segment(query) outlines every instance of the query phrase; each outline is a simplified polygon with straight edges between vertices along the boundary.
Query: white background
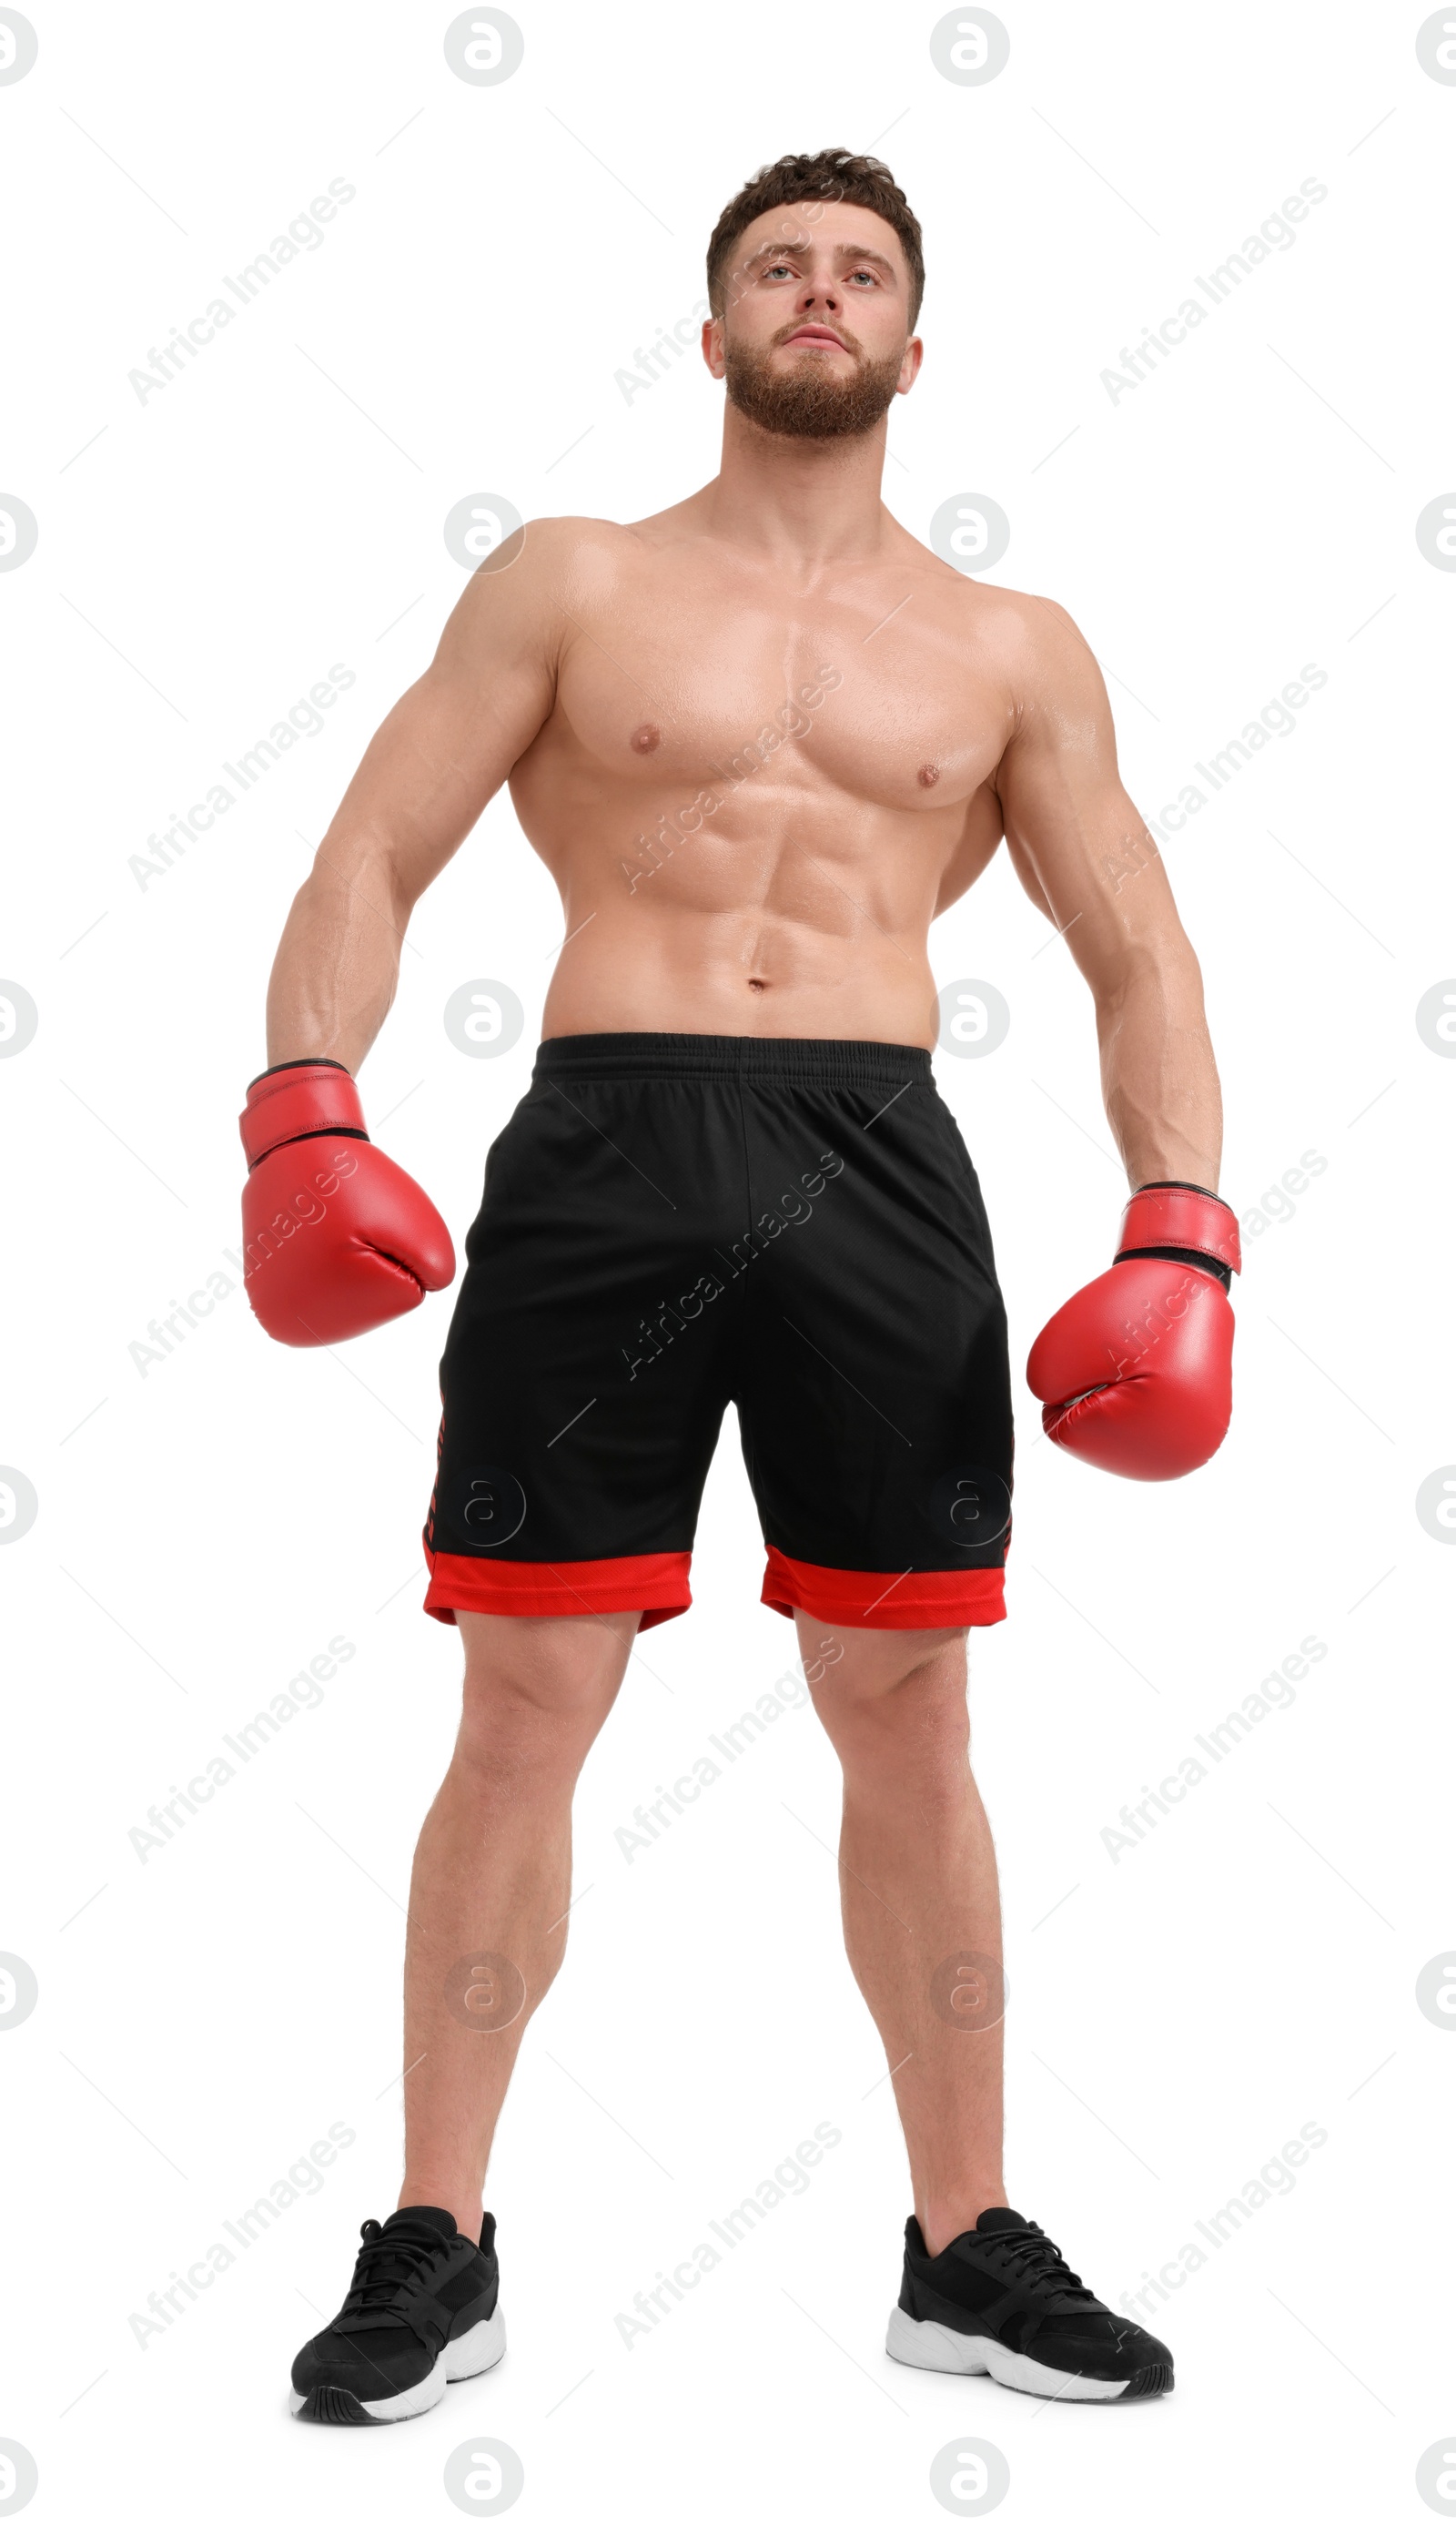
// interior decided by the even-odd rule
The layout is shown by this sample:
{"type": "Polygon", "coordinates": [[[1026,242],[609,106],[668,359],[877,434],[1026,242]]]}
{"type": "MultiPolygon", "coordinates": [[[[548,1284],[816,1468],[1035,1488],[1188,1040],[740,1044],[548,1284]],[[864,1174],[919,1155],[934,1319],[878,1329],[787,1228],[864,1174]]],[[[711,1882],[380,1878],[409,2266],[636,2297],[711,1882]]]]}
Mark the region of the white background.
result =
{"type": "MultiPolygon", "coordinates": [[[[442,8],[265,6],[35,9],[39,61],[0,96],[10,370],[0,487],[38,519],[35,554],[0,580],[10,839],[2,971],[37,1003],[35,1041],[0,1065],[9,1213],[2,1459],[35,1486],[37,1521],[0,1557],[11,1651],[3,1946],[38,1976],[39,2005],[6,2033],[8,2314],[0,2427],[38,2462],[37,2515],[452,2516],[442,2470],[472,2427],[517,2451],[524,2516],[935,2517],[930,2462],[962,2430],[1007,2458],[1007,2517],[1418,2517],[1417,2460],[1451,2425],[1448,2033],[1418,2009],[1416,1974],[1456,1943],[1448,1855],[1451,1553],[1416,1519],[1417,1485],[1451,1459],[1449,1064],[1417,1035],[1416,1002],[1455,969],[1444,729],[1456,581],[1417,549],[1415,519],[1453,483],[1448,287],[1455,93],[1417,62],[1418,9],[1009,5],[1010,65],[988,86],[953,85],[931,61],[932,10],[521,6],[524,65],[494,88],[451,74],[442,8]],[[882,2352],[909,2190],[883,2059],[838,1943],[836,1765],[808,1711],[795,1711],[630,1866],[614,1833],[792,1661],[792,1631],[755,1603],[761,1548],[730,1422],[704,1507],[690,1616],[650,1632],[580,1789],[572,1944],[527,2045],[492,2168],[510,2355],[400,2430],[308,2431],[284,2417],[289,2359],[341,2298],[362,2219],[393,2204],[400,2148],[398,1988],[409,1857],[456,1724],[460,1643],[418,1610],[446,1297],[334,1356],[269,1346],[237,1290],[145,1375],[128,1349],[237,1244],[241,1090],[262,1064],[265,975],[292,892],[372,725],[423,665],[463,580],[441,524],[465,494],[627,520],[685,495],[715,469],[720,396],[692,354],[628,400],[615,374],[703,296],[702,250],[722,202],[783,149],[880,145],[926,227],[925,373],[892,418],[886,498],[916,535],[951,494],[988,494],[1012,521],[998,579],[1063,600],[1105,666],[1131,792],[1150,815],[1309,663],[1328,682],[1166,850],[1204,973],[1229,1110],[1225,1191],[1245,1218],[1308,1150],[1327,1163],[1244,1250],[1232,1435],[1206,1471],[1166,1488],[1116,1482],[1045,1446],[1018,1367],[1042,1319],[1109,1258],[1123,1187],[1099,1107],[1090,1000],[1001,861],[932,935],[938,981],[994,981],[1013,1020],[994,1057],[937,1063],[982,1175],[1011,1313],[1021,1438],[1008,1622],[972,1640],[973,1754],[1003,1864],[1009,1980],[1009,2194],[1115,2306],[1311,2121],[1326,2142],[1149,2320],[1178,2355],[1176,2396],[1122,2411],[1054,2406],[893,2366],[882,2352]],[[844,2135],[812,2179],[630,2351],[613,2320],[824,2120],[844,2135]],[[356,1653],[288,1729],[144,1864],[127,1835],[336,1634],[356,1653]],[[1329,198],[1153,375],[1113,403],[1099,376],[1310,176],[1329,198]],[[354,686],[188,855],[143,887],[127,863],[337,662],[354,686]],[[247,312],[143,404],[127,376],[337,176],[356,197],[247,312]],[[1184,1804],[1114,1863],[1102,1831],[1310,1634],[1329,1654],[1184,1804]],[[143,2347],[128,2321],[337,2121],[357,2135],[324,2181],[143,2347]]],[[[371,1127],[464,1235],[489,1143],[525,1088],[559,916],[503,795],[414,916],[396,1008],[362,1078],[371,1127]],[[510,985],[527,1028],[499,1060],[462,1058],[441,1026],[449,993],[480,976],[510,985]]]]}

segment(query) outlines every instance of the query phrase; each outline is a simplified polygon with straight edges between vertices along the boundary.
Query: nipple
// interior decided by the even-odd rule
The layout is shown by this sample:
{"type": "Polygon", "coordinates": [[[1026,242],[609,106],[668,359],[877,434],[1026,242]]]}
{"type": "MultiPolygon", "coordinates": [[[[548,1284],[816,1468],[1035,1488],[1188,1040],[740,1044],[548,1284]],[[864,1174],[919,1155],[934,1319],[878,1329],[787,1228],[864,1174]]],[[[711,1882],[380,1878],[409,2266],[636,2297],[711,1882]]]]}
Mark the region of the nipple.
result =
{"type": "Polygon", "coordinates": [[[941,776],[939,767],[932,763],[927,763],[920,767],[917,776],[919,785],[927,789],[935,786],[941,776]]]}
{"type": "Polygon", "coordinates": [[[645,722],[636,729],[630,739],[632,749],[642,755],[648,755],[656,749],[661,741],[661,731],[655,723],[645,722]]]}

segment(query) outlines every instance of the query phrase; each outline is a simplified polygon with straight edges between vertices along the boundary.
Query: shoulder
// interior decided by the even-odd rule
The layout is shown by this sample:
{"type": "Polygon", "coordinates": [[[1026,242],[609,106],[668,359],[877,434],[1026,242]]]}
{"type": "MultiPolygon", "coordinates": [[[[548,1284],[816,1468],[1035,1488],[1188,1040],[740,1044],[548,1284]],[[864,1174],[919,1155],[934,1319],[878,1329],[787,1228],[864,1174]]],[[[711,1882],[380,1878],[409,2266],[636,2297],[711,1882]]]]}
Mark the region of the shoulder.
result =
{"type": "Polygon", "coordinates": [[[532,519],[500,539],[473,570],[447,625],[447,648],[482,658],[504,643],[514,647],[524,643],[554,651],[567,619],[619,576],[632,547],[632,529],[587,516],[532,519]]]}
{"type": "Polygon", "coordinates": [[[1000,585],[960,571],[922,546],[915,547],[925,570],[931,575],[935,593],[963,626],[965,635],[1001,652],[1008,663],[1052,665],[1092,654],[1073,618],[1058,601],[1039,593],[1000,585]]]}
{"type": "Polygon", "coordinates": [[[905,531],[900,551],[926,582],[926,594],[947,626],[978,653],[978,665],[998,667],[1015,686],[1054,684],[1097,671],[1091,648],[1068,611],[1058,601],[1034,591],[1006,587],[961,571],[905,531]]]}
{"type": "Polygon", "coordinates": [[[638,527],[596,517],[568,515],[529,520],[521,531],[526,541],[535,545],[539,553],[562,560],[585,555],[624,555],[641,540],[638,527]]]}
{"type": "Polygon", "coordinates": [[[1093,651],[1068,610],[1055,600],[1036,593],[963,582],[969,586],[968,628],[985,660],[998,668],[1020,718],[1049,711],[1070,723],[1106,710],[1105,686],[1093,651]]]}
{"type": "Polygon", "coordinates": [[[480,562],[470,584],[513,574],[519,583],[563,585],[582,572],[592,574],[604,565],[618,566],[628,557],[636,539],[633,529],[603,519],[566,516],[530,519],[507,536],[480,562]]]}

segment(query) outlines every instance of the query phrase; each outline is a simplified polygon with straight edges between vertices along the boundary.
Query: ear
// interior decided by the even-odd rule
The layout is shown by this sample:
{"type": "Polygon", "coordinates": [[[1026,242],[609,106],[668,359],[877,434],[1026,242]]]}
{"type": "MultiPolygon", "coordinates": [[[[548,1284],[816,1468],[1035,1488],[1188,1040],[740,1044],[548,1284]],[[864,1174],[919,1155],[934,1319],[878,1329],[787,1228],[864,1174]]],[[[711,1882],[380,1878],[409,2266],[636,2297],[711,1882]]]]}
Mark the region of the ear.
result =
{"type": "Polygon", "coordinates": [[[701,338],[703,356],[710,373],[716,379],[721,380],[725,376],[726,365],[723,347],[723,323],[721,319],[710,317],[703,322],[701,338]]]}

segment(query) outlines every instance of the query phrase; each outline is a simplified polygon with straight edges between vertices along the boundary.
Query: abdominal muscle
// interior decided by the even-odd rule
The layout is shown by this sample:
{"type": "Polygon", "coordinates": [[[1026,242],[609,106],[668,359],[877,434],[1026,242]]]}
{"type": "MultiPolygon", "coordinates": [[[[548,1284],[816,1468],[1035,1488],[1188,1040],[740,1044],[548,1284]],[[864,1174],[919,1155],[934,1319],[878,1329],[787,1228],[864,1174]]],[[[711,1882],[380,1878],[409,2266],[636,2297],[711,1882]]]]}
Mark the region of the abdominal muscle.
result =
{"type": "Polygon", "coordinates": [[[907,818],[853,801],[841,801],[832,816],[808,811],[802,796],[792,801],[762,799],[752,823],[736,801],[715,827],[678,844],[660,862],[623,865],[618,847],[578,827],[570,841],[540,829],[540,815],[520,819],[560,889],[565,936],[544,1011],[543,1036],[623,1031],[869,1040],[933,1048],[937,1033],[936,993],[925,945],[945,845],[922,817],[907,818]]]}
{"type": "Polygon", "coordinates": [[[634,916],[631,905],[624,912],[602,909],[564,949],[548,994],[543,1021],[544,1037],[596,1032],[635,1031],[868,1040],[934,1047],[935,985],[925,954],[906,953],[888,941],[853,943],[757,913],[634,916]]]}

